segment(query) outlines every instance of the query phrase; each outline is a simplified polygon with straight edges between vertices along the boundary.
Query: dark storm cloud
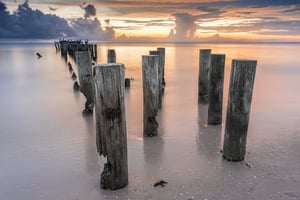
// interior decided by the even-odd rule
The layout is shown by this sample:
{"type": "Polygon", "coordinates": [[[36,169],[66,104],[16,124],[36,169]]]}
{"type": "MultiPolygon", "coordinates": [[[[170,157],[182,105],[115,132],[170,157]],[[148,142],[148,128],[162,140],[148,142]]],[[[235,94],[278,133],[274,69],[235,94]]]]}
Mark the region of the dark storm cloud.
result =
{"type": "Polygon", "coordinates": [[[7,8],[6,9],[6,5],[4,3],[0,2],[0,12],[5,12],[7,8]]]}
{"type": "Polygon", "coordinates": [[[71,21],[70,26],[66,20],[55,15],[49,14],[45,14],[39,10],[34,10],[29,6],[29,2],[28,0],[19,5],[16,11],[12,15],[8,12],[4,3],[0,0],[0,38],[35,38],[42,39],[64,37],[80,37],[105,40],[110,40],[114,38],[114,32],[113,28],[108,26],[108,23],[106,28],[102,29],[100,21],[96,18],[89,18],[96,15],[96,10],[94,6],[90,4],[84,8],[85,11],[84,18],[78,18],[71,21]]]}
{"type": "Polygon", "coordinates": [[[29,7],[28,1],[23,2],[25,3],[19,5],[17,9],[12,16],[6,9],[4,2],[0,2],[1,7],[0,16],[0,38],[51,38],[67,36],[72,36],[76,35],[72,28],[68,25],[67,21],[54,15],[45,14],[38,10],[34,10],[29,7]]]}
{"type": "Polygon", "coordinates": [[[94,5],[89,4],[85,7],[82,8],[86,11],[85,12],[84,17],[87,18],[91,17],[96,16],[96,9],[94,5]]]}
{"type": "Polygon", "coordinates": [[[72,28],[74,29],[79,37],[86,37],[92,39],[110,40],[114,39],[114,36],[115,32],[113,28],[108,26],[104,29],[102,28],[101,23],[98,19],[98,18],[91,19],[87,18],[78,18],[73,20],[72,19],[71,24],[72,28]]]}

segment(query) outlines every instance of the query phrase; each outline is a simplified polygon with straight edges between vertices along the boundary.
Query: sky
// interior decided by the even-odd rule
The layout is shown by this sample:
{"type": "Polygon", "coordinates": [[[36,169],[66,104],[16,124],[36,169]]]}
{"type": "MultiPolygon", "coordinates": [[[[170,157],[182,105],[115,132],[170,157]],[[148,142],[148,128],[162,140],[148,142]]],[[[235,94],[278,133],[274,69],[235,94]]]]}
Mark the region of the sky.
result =
{"type": "Polygon", "coordinates": [[[68,0],[63,1],[53,0],[8,0],[0,2],[0,38],[49,38],[68,37],[87,38],[103,40],[136,41],[145,41],[206,42],[300,42],[300,0],[185,0],[149,0],[145,1],[137,0],[92,0],[88,1],[68,0]]]}

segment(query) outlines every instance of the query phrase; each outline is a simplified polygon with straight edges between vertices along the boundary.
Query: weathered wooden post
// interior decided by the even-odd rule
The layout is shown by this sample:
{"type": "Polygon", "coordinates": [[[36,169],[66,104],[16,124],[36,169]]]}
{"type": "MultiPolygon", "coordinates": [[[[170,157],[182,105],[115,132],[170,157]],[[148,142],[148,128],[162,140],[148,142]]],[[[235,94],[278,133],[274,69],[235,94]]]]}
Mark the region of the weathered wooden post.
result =
{"type": "Polygon", "coordinates": [[[143,90],[143,100],[144,104],[143,117],[143,135],[146,136],[156,136],[157,134],[158,122],[157,124],[156,118],[158,110],[158,97],[159,93],[158,80],[158,71],[159,57],[150,55],[151,56],[142,56],[142,62],[143,90]]]}
{"type": "Polygon", "coordinates": [[[223,94],[224,76],[225,58],[225,54],[211,54],[211,60],[209,76],[209,90],[208,95],[209,93],[208,100],[209,103],[208,108],[208,124],[215,125],[217,125],[222,123],[222,110],[223,94]]]}
{"type": "Polygon", "coordinates": [[[127,151],[126,121],[125,116],[124,89],[125,91],[124,84],[125,72],[123,64],[104,64],[96,65],[94,69],[94,74],[96,93],[96,128],[97,132],[96,137],[97,147],[99,154],[107,158],[107,162],[104,166],[104,169],[101,175],[101,187],[104,189],[108,189],[115,190],[124,187],[128,184],[128,174],[127,151]]]}
{"type": "Polygon", "coordinates": [[[130,78],[125,78],[125,87],[130,87],[130,78]]]}
{"type": "Polygon", "coordinates": [[[73,90],[76,91],[80,90],[80,86],[76,80],[73,85],[73,90]]]}
{"type": "Polygon", "coordinates": [[[77,76],[75,72],[73,71],[71,76],[73,80],[77,79],[77,76]]]}
{"type": "Polygon", "coordinates": [[[248,126],[254,82],[257,62],[256,60],[233,60],[232,63],[228,101],[225,131],[223,149],[223,158],[229,161],[239,161],[243,160],[245,155],[246,149],[246,143],[248,126]]]}
{"type": "Polygon", "coordinates": [[[93,60],[94,56],[94,45],[92,44],[87,44],[88,48],[88,49],[90,53],[91,60],[93,60]]]}
{"type": "Polygon", "coordinates": [[[164,87],[166,85],[165,78],[165,48],[160,47],[156,49],[158,50],[156,51],[160,51],[161,53],[161,55],[159,59],[161,59],[160,62],[162,66],[162,83],[164,87]]]}
{"type": "Polygon", "coordinates": [[[97,44],[94,44],[94,48],[93,46],[94,50],[93,60],[97,60],[97,44]]]}
{"type": "Polygon", "coordinates": [[[94,102],[94,84],[92,68],[90,52],[88,51],[79,51],[75,52],[76,61],[78,69],[80,87],[80,91],[83,93],[87,100],[86,101],[85,105],[84,114],[88,114],[93,112],[94,102]]]}
{"type": "Polygon", "coordinates": [[[199,66],[198,85],[198,102],[201,103],[207,103],[208,101],[208,95],[209,73],[210,61],[211,49],[200,49],[199,54],[199,66]]]}
{"type": "Polygon", "coordinates": [[[116,53],[114,49],[108,49],[107,58],[107,63],[116,63],[116,53]]]}
{"type": "Polygon", "coordinates": [[[150,51],[149,54],[151,55],[155,55],[159,56],[158,73],[158,85],[159,89],[158,102],[158,107],[161,108],[162,104],[163,87],[163,85],[162,68],[163,67],[162,64],[163,59],[162,56],[162,51],[150,51]]]}
{"type": "Polygon", "coordinates": [[[64,59],[66,63],[67,62],[67,58],[68,48],[68,44],[64,42],[62,43],[61,44],[61,55],[64,59]]]}
{"type": "Polygon", "coordinates": [[[54,43],[56,51],[58,51],[59,50],[58,43],[59,42],[54,41],[54,43]]]}

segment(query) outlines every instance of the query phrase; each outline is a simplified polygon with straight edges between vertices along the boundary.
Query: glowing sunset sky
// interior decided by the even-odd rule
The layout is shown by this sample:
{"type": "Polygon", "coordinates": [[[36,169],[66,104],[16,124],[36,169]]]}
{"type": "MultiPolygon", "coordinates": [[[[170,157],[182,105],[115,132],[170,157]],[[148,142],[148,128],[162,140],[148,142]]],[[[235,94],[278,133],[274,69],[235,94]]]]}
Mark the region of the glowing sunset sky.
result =
{"type": "MultiPolygon", "coordinates": [[[[88,10],[85,6],[93,5],[95,9],[95,15],[91,13],[90,17],[99,19],[104,32],[107,26],[115,38],[123,39],[136,38],[153,38],[168,39],[176,41],[187,41],[191,40],[208,41],[230,41],[234,40],[241,41],[296,41],[300,42],[300,0],[184,0],[150,0],[146,1],[134,0],[91,0],[86,2],[73,0],[60,1],[52,0],[54,1],[46,0],[42,1],[36,0],[31,0],[29,3],[30,8],[39,10],[46,14],[56,15],[67,20],[69,24],[72,20],[83,17],[88,10]],[[49,7],[58,9],[52,11],[49,7]]],[[[11,15],[18,7],[18,5],[24,3],[24,1],[12,1],[2,1],[6,6],[11,15]]]]}

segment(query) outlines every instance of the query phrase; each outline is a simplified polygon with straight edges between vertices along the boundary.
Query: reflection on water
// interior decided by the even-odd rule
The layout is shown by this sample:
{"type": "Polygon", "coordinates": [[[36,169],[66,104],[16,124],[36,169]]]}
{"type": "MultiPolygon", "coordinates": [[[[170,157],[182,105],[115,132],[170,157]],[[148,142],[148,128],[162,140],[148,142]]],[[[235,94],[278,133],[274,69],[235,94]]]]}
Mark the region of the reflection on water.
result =
{"type": "Polygon", "coordinates": [[[143,139],[144,157],[145,163],[146,173],[151,176],[152,175],[156,175],[157,177],[157,173],[154,173],[160,171],[160,169],[162,166],[162,162],[164,151],[164,143],[163,139],[159,136],[158,137],[154,137],[146,138],[143,139]]]}
{"type": "MultiPolygon", "coordinates": [[[[231,59],[236,58],[257,59],[258,62],[250,120],[247,145],[258,157],[265,145],[258,145],[268,141],[271,151],[276,151],[277,146],[295,156],[288,148],[297,146],[280,144],[282,142],[297,141],[297,131],[299,129],[300,97],[298,93],[300,82],[300,62],[299,57],[300,45],[274,44],[98,44],[98,63],[105,63],[107,49],[116,49],[117,61],[126,65],[126,77],[132,77],[131,87],[125,91],[126,118],[128,139],[129,187],[115,193],[99,191],[100,174],[105,161],[97,154],[95,142],[95,116],[83,117],[81,113],[85,100],[82,94],[73,92],[73,82],[66,64],[55,51],[54,45],[41,44],[29,45],[13,45],[0,45],[0,47],[0,163],[0,193],[7,199],[117,199],[144,199],[149,198],[168,199],[170,193],[178,199],[189,199],[188,195],[182,198],[182,184],[191,193],[199,192],[199,187],[204,188],[208,191],[215,186],[214,180],[219,180],[219,185],[226,184],[226,179],[213,178],[214,172],[205,170],[231,166],[220,164],[221,156],[219,152],[222,146],[222,126],[207,126],[207,105],[198,105],[197,100],[198,57],[199,49],[211,48],[213,53],[226,53],[223,108],[223,124],[225,119],[231,59]],[[158,114],[159,128],[159,137],[143,139],[143,117],[141,55],[146,55],[150,50],[154,50],[159,46],[166,47],[166,66],[165,71],[166,85],[162,107],[158,114]],[[167,193],[160,192],[152,187],[153,182],[160,177],[166,178],[170,183],[167,188],[167,193]],[[296,130],[282,131],[285,126],[297,127],[296,130]],[[43,57],[37,60],[36,52],[40,53],[43,57]]],[[[241,174],[249,177],[253,175],[244,169],[234,166],[240,169],[235,172],[237,177],[241,174]]],[[[231,188],[233,192],[247,196],[246,190],[231,188]]],[[[268,162],[256,164],[268,171],[268,162]]],[[[200,197],[213,197],[214,191],[204,194],[200,197]]],[[[74,61],[70,61],[75,69],[74,61]]],[[[226,172],[225,168],[218,172],[226,172]]],[[[291,160],[297,160],[294,156],[291,160]]]]}
{"type": "Polygon", "coordinates": [[[208,125],[207,122],[208,107],[207,105],[199,104],[198,107],[198,118],[199,128],[197,138],[197,145],[199,153],[200,154],[205,154],[205,156],[209,158],[218,157],[220,154],[220,150],[222,149],[221,144],[221,132],[222,126],[220,125],[208,125]]]}

